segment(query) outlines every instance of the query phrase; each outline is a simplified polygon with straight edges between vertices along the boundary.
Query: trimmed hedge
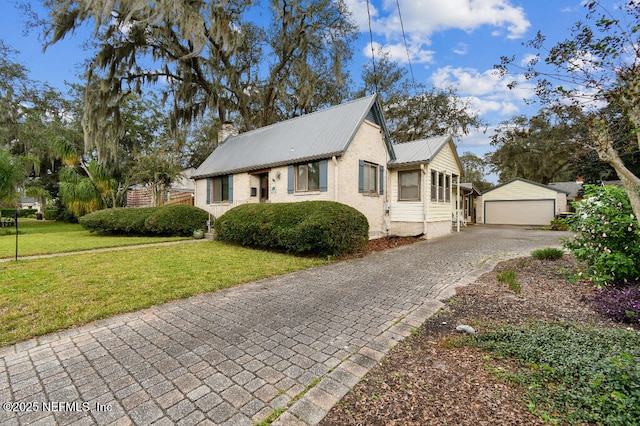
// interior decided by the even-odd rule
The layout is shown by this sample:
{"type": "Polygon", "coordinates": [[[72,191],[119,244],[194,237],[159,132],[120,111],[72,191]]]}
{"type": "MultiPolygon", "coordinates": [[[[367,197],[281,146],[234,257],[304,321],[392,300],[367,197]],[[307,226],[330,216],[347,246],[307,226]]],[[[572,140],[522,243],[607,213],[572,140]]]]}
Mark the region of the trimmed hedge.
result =
{"type": "Polygon", "coordinates": [[[206,230],[206,222],[209,216],[207,212],[199,208],[188,205],[168,205],[160,208],[146,219],[145,224],[145,229],[154,234],[161,235],[182,235],[187,236],[192,235],[194,230],[199,229],[206,230]]]}
{"type": "Polygon", "coordinates": [[[340,203],[328,201],[304,201],[306,202],[245,204],[231,209],[215,221],[214,227],[219,239],[253,247],[283,250],[299,254],[336,255],[352,253],[364,248],[368,240],[368,221],[362,213],[351,207],[340,203]]]}
{"type": "Polygon", "coordinates": [[[79,218],[79,222],[84,228],[96,233],[139,235],[185,236],[191,235],[195,229],[205,229],[208,213],[198,207],[183,205],[171,205],[160,207],[130,208],[111,208],[90,213],[79,218]]]}
{"type": "MultiPolygon", "coordinates": [[[[32,216],[30,215],[35,215],[35,213],[39,210],[35,209],[19,209],[18,212],[18,217],[22,218],[32,216]]],[[[3,208],[5,209],[1,209],[1,216],[4,218],[10,217],[14,217],[16,210],[15,208],[3,208]]]]}

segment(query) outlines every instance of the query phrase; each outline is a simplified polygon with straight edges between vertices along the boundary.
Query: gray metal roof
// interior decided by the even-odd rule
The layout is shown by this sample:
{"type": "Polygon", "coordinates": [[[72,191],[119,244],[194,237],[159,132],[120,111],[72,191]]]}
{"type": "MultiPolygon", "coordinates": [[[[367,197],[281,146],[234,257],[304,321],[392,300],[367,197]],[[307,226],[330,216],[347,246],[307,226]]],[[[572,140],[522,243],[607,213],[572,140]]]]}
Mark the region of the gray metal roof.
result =
{"type": "Polygon", "coordinates": [[[452,140],[450,135],[445,135],[416,141],[394,144],[393,147],[396,155],[396,159],[389,162],[389,167],[400,167],[426,163],[430,162],[447,143],[452,140]]]}
{"type": "Polygon", "coordinates": [[[192,178],[199,178],[243,172],[342,155],[346,150],[363,121],[367,118],[379,121],[392,159],[393,153],[376,94],[363,98],[251,131],[230,137],[210,155],[194,173],[192,178]]]}

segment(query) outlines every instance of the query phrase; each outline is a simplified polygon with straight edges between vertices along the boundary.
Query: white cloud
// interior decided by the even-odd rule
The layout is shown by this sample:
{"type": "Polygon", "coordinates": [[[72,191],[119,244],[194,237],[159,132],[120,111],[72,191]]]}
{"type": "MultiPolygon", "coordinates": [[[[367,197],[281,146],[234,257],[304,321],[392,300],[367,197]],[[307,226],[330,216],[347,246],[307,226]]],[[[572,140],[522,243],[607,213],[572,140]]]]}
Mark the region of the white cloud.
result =
{"type": "MultiPolygon", "coordinates": [[[[510,39],[522,37],[531,25],[522,7],[513,6],[510,0],[413,0],[400,2],[402,23],[398,13],[398,3],[394,0],[370,1],[367,7],[367,0],[345,0],[355,22],[363,33],[369,32],[369,24],[375,36],[384,36],[384,47],[392,52],[401,50],[405,53],[394,55],[394,59],[400,60],[407,55],[404,45],[402,28],[403,26],[412,62],[418,63],[430,63],[434,53],[427,48],[431,43],[431,38],[434,33],[455,29],[472,32],[483,26],[493,27],[492,35],[499,37],[505,36],[510,39]],[[368,23],[371,15],[371,24],[368,23]]],[[[466,53],[466,46],[460,44],[453,52],[460,55],[466,53]]]]}
{"type": "Polygon", "coordinates": [[[453,50],[454,53],[460,55],[466,55],[468,52],[468,45],[465,43],[459,42],[453,50]]]}
{"type": "Polygon", "coordinates": [[[511,76],[500,77],[494,70],[486,70],[482,72],[471,68],[456,68],[447,66],[436,70],[431,77],[434,87],[442,89],[450,87],[454,87],[458,95],[469,103],[470,109],[481,116],[491,113],[506,117],[519,113],[524,106],[523,98],[533,98],[535,92],[535,85],[521,77],[517,77],[519,85],[514,89],[508,89],[507,84],[515,77],[511,76]]]}

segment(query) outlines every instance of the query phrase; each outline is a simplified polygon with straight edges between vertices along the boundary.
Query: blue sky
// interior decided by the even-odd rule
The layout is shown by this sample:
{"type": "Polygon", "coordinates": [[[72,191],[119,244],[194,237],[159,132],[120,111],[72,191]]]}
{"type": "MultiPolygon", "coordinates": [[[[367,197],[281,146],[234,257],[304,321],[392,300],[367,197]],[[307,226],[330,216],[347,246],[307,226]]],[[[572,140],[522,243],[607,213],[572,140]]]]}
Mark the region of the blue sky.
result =
{"type": "MultiPolygon", "coordinates": [[[[490,150],[489,141],[494,126],[516,114],[531,114],[535,112],[521,100],[532,95],[531,87],[524,86],[518,91],[511,91],[505,87],[510,78],[500,79],[493,73],[493,66],[500,61],[500,55],[515,55],[520,59],[535,52],[522,46],[523,42],[532,39],[539,29],[548,37],[549,45],[568,36],[568,30],[573,23],[583,18],[585,10],[580,0],[370,0],[367,14],[367,0],[346,0],[361,31],[356,49],[353,69],[355,78],[359,75],[361,65],[370,60],[371,53],[368,17],[370,13],[374,45],[389,51],[392,57],[408,68],[408,55],[416,81],[435,87],[455,86],[458,94],[469,103],[470,108],[488,122],[490,126],[486,134],[474,133],[457,142],[459,154],[469,151],[481,156],[490,150]],[[398,11],[399,4],[409,51],[409,56],[405,48],[398,11]]],[[[37,34],[23,35],[24,18],[15,6],[15,0],[2,0],[0,12],[0,37],[5,43],[21,52],[17,59],[30,70],[31,78],[64,90],[64,81],[76,81],[77,67],[84,57],[82,46],[86,35],[81,32],[51,47],[44,54],[37,34]]],[[[612,5],[615,0],[604,0],[612,5]]]]}

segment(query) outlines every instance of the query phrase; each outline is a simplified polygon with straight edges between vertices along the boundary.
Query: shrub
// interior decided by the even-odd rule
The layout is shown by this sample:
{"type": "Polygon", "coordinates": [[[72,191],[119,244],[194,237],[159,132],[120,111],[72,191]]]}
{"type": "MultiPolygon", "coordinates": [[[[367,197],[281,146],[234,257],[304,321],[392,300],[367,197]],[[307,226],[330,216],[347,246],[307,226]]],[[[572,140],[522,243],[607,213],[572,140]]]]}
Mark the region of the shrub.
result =
{"type": "Polygon", "coordinates": [[[557,260],[562,258],[564,254],[563,250],[556,248],[546,248],[542,249],[535,250],[531,253],[532,257],[533,257],[539,260],[557,260]]]}
{"type": "Polygon", "coordinates": [[[57,220],[58,218],[59,210],[55,209],[47,209],[44,213],[44,219],[47,220],[57,220]]]}
{"type": "Polygon", "coordinates": [[[321,255],[338,255],[354,252],[365,247],[368,239],[368,222],[365,216],[354,208],[339,203],[327,201],[306,201],[290,203],[247,204],[239,206],[229,211],[216,220],[214,226],[220,239],[248,246],[284,250],[295,253],[305,253],[321,255]]]}
{"type": "Polygon", "coordinates": [[[201,209],[193,206],[185,205],[170,205],[156,209],[145,221],[145,230],[150,233],[158,235],[164,235],[187,236],[192,235],[193,231],[197,229],[205,229],[208,213],[201,209]]]}
{"type": "Polygon", "coordinates": [[[149,208],[117,208],[105,209],[84,215],[79,218],[79,223],[85,228],[98,233],[144,235],[146,234],[144,225],[146,220],[157,208],[151,207],[149,208]]]}
{"type": "MultiPolygon", "coordinates": [[[[18,217],[21,218],[30,217],[28,216],[34,215],[37,211],[37,209],[19,209],[18,212],[18,217]]],[[[1,210],[1,216],[5,218],[10,217],[14,217],[16,210],[15,208],[6,208],[1,210]]]]}
{"type": "Polygon", "coordinates": [[[550,229],[552,230],[559,231],[566,231],[570,228],[568,226],[567,219],[565,218],[556,218],[551,221],[550,225],[550,229]]]}
{"type": "Polygon", "coordinates": [[[640,333],[618,329],[598,328],[563,322],[555,323],[535,322],[522,325],[503,325],[493,332],[482,333],[466,339],[471,344],[495,353],[499,356],[519,360],[521,368],[510,376],[524,387],[528,407],[539,416],[548,418],[552,423],[570,424],[626,425],[637,424],[640,415],[640,333]]]}
{"type": "Polygon", "coordinates": [[[158,235],[181,236],[190,235],[194,229],[203,228],[209,214],[203,210],[193,206],[172,205],[161,207],[129,208],[115,208],[102,210],[87,214],[79,218],[79,223],[86,229],[100,233],[138,235],[158,235]]]}
{"type": "Polygon", "coordinates": [[[625,190],[611,186],[599,186],[585,185],[585,198],[576,204],[576,213],[568,221],[569,228],[577,233],[573,239],[565,240],[563,245],[570,250],[578,260],[586,262],[587,266],[586,277],[592,280],[596,285],[603,285],[608,282],[623,282],[629,280],[633,281],[640,277],[640,262],[636,262],[640,257],[640,231],[625,190]]]}
{"type": "Polygon", "coordinates": [[[614,285],[608,285],[598,290],[594,298],[596,305],[604,315],[613,320],[619,322],[640,323],[640,287],[637,285],[618,286],[614,285]]]}

